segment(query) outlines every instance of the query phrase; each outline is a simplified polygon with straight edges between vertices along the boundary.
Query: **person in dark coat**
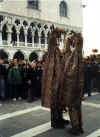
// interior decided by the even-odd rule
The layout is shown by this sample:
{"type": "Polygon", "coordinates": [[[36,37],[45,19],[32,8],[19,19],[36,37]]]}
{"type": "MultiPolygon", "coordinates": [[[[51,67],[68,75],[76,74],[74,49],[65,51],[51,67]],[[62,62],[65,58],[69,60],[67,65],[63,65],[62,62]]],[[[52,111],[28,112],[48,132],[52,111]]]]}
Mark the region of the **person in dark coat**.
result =
{"type": "Polygon", "coordinates": [[[41,86],[42,72],[42,67],[40,62],[38,62],[36,67],[37,79],[37,83],[36,88],[37,86],[36,91],[37,89],[36,93],[37,91],[36,95],[39,99],[41,96],[41,86]]]}
{"type": "Polygon", "coordinates": [[[91,84],[92,74],[93,76],[91,69],[92,71],[91,66],[92,68],[90,61],[88,60],[86,60],[84,64],[84,94],[87,93],[88,93],[88,96],[91,96],[91,84]]]}
{"type": "Polygon", "coordinates": [[[2,64],[4,63],[3,59],[0,59],[0,96],[1,100],[4,100],[6,97],[6,78],[7,72],[5,66],[2,64]]]}
{"type": "Polygon", "coordinates": [[[31,102],[35,100],[36,98],[36,94],[37,90],[36,92],[37,78],[36,66],[36,62],[34,60],[31,64],[31,67],[28,73],[28,82],[29,86],[28,91],[28,102],[31,102]]]}
{"type": "Polygon", "coordinates": [[[28,89],[30,88],[30,84],[29,86],[28,81],[30,77],[29,74],[30,76],[30,71],[31,67],[29,63],[27,62],[29,61],[25,61],[24,65],[23,66],[23,71],[22,69],[23,73],[23,94],[24,92],[23,97],[25,99],[29,98],[28,97],[28,89]]]}

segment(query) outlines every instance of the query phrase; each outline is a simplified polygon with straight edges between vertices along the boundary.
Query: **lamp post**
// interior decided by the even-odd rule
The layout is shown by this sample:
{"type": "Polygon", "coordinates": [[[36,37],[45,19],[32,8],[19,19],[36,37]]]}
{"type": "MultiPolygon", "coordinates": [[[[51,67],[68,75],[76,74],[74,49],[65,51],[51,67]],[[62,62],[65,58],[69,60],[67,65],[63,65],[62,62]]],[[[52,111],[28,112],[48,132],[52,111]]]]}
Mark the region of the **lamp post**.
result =
{"type": "Polygon", "coordinates": [[[84,9],[87,5],[87,0],[81,0],[81,5],[84,9]]]}

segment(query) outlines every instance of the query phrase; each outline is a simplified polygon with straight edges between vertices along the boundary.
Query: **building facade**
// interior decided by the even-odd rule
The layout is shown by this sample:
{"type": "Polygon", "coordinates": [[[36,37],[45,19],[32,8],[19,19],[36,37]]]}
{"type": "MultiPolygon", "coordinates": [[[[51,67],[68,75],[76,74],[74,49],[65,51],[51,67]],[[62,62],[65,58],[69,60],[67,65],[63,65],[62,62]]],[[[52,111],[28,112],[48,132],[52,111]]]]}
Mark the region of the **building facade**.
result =
{"type": "MultiPolygon", "coordinates": [[[[7,53],[10,59],[12,59],[16,53],[20,51],[23,55],[25,59],[29,59],[31,55],[38,56],[40,60],[46,51],[48,46],[48,40],[50,33],[52,24],[53,24],[57,27],[61,28],[68,32],[69,31],[76,31],[81,32],[82,30],[82,9],[80,0],[0,0],[0,49],[4,49],[7,53]]],[[[61,37],[61,41],[60,45],[63,46],[64,38],[64,34],[62,34],[61,37]]]]}

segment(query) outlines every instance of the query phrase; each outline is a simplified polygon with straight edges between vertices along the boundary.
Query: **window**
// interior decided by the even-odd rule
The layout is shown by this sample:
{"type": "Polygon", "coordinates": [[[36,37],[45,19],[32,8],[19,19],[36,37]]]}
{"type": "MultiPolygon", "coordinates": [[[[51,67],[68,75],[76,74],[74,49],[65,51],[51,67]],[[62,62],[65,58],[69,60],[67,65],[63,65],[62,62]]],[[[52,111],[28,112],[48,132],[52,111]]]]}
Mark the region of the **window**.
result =
{"type": "Polygon", "coordinates": [[[67,17],[67,6],[66,2],[62,1],[60,4],[60,16],[67,17]]]}
{"type": "Polygon", "coordinates": [[[39,7],[39,0],[28,0],[28,7],[33,9],[37,9],[38,11],[39,7]]]}

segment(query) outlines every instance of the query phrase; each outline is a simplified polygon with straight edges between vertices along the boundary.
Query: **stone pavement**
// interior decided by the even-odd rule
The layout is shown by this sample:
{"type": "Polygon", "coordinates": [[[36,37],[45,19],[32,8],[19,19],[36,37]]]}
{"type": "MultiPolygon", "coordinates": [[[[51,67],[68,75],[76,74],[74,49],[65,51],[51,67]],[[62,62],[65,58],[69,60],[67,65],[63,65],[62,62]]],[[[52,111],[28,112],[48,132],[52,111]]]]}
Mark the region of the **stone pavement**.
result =
{"type": "MultiPolygon", "coordinates": [[[[60,130],[56,130],[51,128],[50,123],[50,114],[49,109],[46,109],[42,107],[41,106],[40,100],[32,103],[27,103],[27,102],[23,100],[18,100],[20,101],[10,101],[0,102],[0,137],[74,137],[70,135],[69,135],[67,131],[69,130],[70,126],[70,125],[64,129],[60,130]]],[[[88,98],[84,101],[82,106],[83,114],[83,120],[85,133],[80,137],[100,137],[100,94],[96,94],[98,95],[94,95],[88,98]]],[[[68,114],[64,114],[64,118],[68,118],[68,114]]]]}

